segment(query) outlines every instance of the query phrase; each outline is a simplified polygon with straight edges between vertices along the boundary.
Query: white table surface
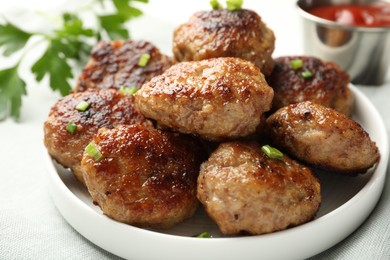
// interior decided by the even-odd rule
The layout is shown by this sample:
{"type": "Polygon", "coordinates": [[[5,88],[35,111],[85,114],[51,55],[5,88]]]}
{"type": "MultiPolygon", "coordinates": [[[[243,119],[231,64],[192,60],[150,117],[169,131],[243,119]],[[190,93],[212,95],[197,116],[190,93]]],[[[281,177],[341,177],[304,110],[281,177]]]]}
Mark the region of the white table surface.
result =
{"type": "MultiPolygon", "coordinates": [[[[9,119],[0,123],[0,259],[116,259],[117,257],[94,245],[77,233],[63,218],[57,210],[49,193],[44,156],[43,135],[42,126],[50,108],[60,96],[49,89],[45,82],[36,84],[32,76],[26,75],[28,96],[24,97],[20,122],[9,119]]],[[[312,259],[390,259],[390,180],[387,178],[383,194],[375,209],[362,226],[342,242],[312,259]]],[[[166,1],[150,0],[149,4],[142,6],[145,14],[142,18],[131,22],[130,26],[133,39],[144,39],[153,42],[165,53],[171,53],[172,35],[165,32],[172,32],[174,27],[183,22],[196,10],[209,9],[208,0],[166,1]]],[[[274,56],[302,54],[302,34],[299,18],[295,9],[295,1],[289,0],[257,1],[245,0],[244,8],[256,10],[276,35],[276,46],[274,56]]],[[[43,28],[41,21],[29,19],[36,16],[26,15],[36,10],[52,10],[71,9],[81,2],[73,0],[69,1],[19,0],[8,1],[0,0],[0,15],[26,28],[43,28]]],[[[390,74],[383,86],[357,86],[361,91],[367,95],[382,116],[389,134],[390,128],[390,74]]],[[[8,66],[14,61],[0,56],[0,68],[8,66]]],[[[28,62],[21,69],[27,73],[28,62]]]]}

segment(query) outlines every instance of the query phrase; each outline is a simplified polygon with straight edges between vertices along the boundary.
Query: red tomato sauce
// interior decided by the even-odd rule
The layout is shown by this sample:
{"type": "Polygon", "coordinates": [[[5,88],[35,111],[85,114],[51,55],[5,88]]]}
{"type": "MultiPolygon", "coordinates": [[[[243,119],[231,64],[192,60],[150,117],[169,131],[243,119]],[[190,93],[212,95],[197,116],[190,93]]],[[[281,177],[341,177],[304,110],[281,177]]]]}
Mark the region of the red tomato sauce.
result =
{"type": "Polygon", "coordinates": [[[308,10],[308,12],[315,16],[332,21],[345,25],[364,27],[383,27],[390,26],[390,4],[382,3],[378,3],[371,5],[342,5],[324,6],[316,7],[312,9],[308,10]]]}

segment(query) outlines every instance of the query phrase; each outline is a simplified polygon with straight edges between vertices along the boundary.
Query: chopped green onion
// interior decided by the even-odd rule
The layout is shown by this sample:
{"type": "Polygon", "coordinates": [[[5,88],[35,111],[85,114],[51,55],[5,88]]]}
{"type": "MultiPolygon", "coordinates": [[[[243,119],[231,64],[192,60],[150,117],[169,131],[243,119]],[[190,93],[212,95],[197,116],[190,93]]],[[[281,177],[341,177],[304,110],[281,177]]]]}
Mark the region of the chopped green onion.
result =
{"type": "Polygon", "coordinates": [[[241,9],[243,2],[243,0],[226,0],[227,9],[230,11],[237,10],[241,9]]]}
{"type": "Polygon", "coordinates": [[[151,58],[150,54],[146,53],[143,53],[140,57],[139,62],[138,60],[138,65],[142,67],[145,67],[149,61],[150,57],[151,58]]]}
{"type": "Polygon", "coordinates": [[[84,111],[88,109],[90,105],[90,103],[85,101],[81,101],[76,107],[77,110],[80,111],[84,111]]]}
{"type": "Polygon", "coordinates": [[[277,159],[281,160],[283,157],[283,153],[277,149],[268,145],[265,145],[261,147],[261,149],[268,157],[273,159],[277,159]]]}
{"type": "Polygon", "coordinates": [[[67,124],[66,129],[67,131],[72,134],[76,131],[77,127],[77,125],[71,121],[67,124]]]}
{"type": "Polygon", "coordinates": [[[295,70],[302,68],[303,64],[303,61],[300,59],[293,59],[295,60],[291,60],[290,63],[292,69],[295,70]]]}
{"type": "Polygon", "coordinates": [[[222,5],[217,1],[219,0],[210,0],[210,4],[213,10],[214,9],[218,9],[222,8],[222,5]]]}
{"type": "Polygon", "coordinates": [[[121,94],[125,95],[129,94],[131,95],[136,93],[137,92],[137,88],[135,86],[129,87],[121,86],[119,91],[120,91],[121,94]]]}
{"type": "Polygon", "coordinates": [[[313,76],[313,73],[311,71],[305,70],[307,71],[304,71],[301,73],[302,77],[307,78],[309,78],[313,76]]]}
{"type": "Polygon", "coordinates": [[[212,238],[212,237],[210,233],[206,231],[207,232],[203,232],[195,236],[195,237],[200,238],[212,238]]]}
{"type": "Polygon", "coordinates": [[[88,155],[92,157],[93,157],[96,162],[100,160],[102,156],[102,154],[101,153],[93,142],[90,142],[85,148],[85,153],[86,151],[88,155]]]}

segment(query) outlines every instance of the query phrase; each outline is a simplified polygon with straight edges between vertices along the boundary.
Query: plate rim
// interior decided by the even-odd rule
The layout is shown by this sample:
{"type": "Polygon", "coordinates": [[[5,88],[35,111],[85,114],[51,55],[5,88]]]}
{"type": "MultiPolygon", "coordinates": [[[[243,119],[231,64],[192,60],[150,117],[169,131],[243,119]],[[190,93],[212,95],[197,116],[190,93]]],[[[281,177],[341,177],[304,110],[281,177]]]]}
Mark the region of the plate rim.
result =
{"type": "Polygon", "coordinates": [[[384,187],[389,157],[389,142],[386,128],[380,114],[370,100],[359,90],[350,83],[351,90],[357,100],[367,105],[378,128],[377,132],[384,144],[377,144],[381,154],[381,159],[369,180],[353,197],[334,210],[312,221],[296,227],[274,233],[256,236],[203,239],[161,233],[136,227],[115,221],[102,214],[99,214],[86,204],[68,188],[59,175],[52,159],[44,146],[45,159],[50,182],[49,188],[55,204],[61,214],[71,226],[83,236],[98,246],[116,255],[126,258],[135,257],[145,259],[167,257],[175,259],[198,259],[207,253],[209,258],[237,259],[237,257],[244,257],[249,259],[259,257],[259,254],[247,254],[261,251],[261,256],[270,259],[278,259],[286,257],[299,259],[309,257],[319,253],[333,246],[349,235],[360,226],[373,210],[379,199],[384,187]],[[302,245],[298,243],[291,243],[291,240],[301,239],[314,231],[319,232],[340,222],[340,218],[347,220],[352,216],[358,213],[359,218],[345,223],[342,227],[338,226],[338,231],[329,235],[326,240],[316,241],[311,239],[312,246],[302,245]],[[145,246],[141,241],[153,243],[153,250],[144,250],[145,246]],[[120,240],[116,239],[104,232],[106,229],[113,230],[120,240]],[[175,244],[175,253],[167,249],[171,243],[175,244]],[[131,242],[130,250],[123,250],[128,247],[127,241],[131,242]],[[279,247],[282,242],[284,250],[279,247]],[[361,210],[363,203],[366,208],[361,210]],[[193,250],[196,246],[199,250],[193,250]]]}

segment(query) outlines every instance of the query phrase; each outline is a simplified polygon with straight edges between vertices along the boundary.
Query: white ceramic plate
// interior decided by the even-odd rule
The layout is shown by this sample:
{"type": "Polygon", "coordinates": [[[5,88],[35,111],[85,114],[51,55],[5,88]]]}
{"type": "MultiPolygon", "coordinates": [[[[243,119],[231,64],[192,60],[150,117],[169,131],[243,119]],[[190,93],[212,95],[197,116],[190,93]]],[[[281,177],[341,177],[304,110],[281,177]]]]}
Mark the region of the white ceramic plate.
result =
{"type": "Polygon", "coordinates": [[[351,86],[356,99],[354,119],[359,122],[377,144],[381,154],[381,160],[375,169],[364,175],[356,177],[349,177],[320,173],[320,178],[322,182],[322,204],[315,220],[294,228],[266,235],[242,237],[221,237],[206,239],[190,237],[205,231],[209,231],[215,236],[219,236],[218,227],[212,223],[201,208],[193,218],[171,230],[162,232],[143,229],[117,222],[103,215],[99,207],[94,205],[87,191],[73,176],[69,170],[63,168],[57,164],[47,155],[47,162],[52,196],[57,207],[66,220],[82,235],[100,247],[119,256],[130,259],[184,259],[189,260],[212,259],[301,259],[309,257],[326,250],[346,237],[356,229],[368,216],[376,204],[383,190],[389,154],[389,143],[384,123],[375,108],[365,96],[355,87],[351,86]]]}

